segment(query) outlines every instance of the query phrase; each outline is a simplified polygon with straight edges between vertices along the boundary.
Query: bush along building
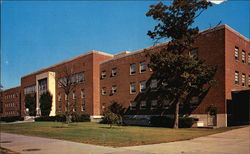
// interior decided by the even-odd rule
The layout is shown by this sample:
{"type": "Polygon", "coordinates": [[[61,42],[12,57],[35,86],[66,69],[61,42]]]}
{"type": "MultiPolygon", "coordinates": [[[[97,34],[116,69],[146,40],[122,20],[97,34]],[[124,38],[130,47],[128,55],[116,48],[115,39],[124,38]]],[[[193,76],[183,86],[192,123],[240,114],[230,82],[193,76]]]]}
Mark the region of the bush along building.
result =
{"type": "MultiPolygon", "coordinates": [[[[171,109],[166,100],[157,100],[157,87],[159,84],[152,76],[153,72],[148,68],[149,58],[145,56],[147,52],[157,52],[167,45],[167,42],[133,52],[124,52],[114,55],[96,51],[91,51],[79,56],[29,74],[21,78],[21,86],[16,88],[5,90],[1,92],[1,117],[16,116],[27,116],[31,111],[26,109],[27,95],[34,98],[34,111],[36,116],[41,116],[39,97],[48,90],[52,96],[52,108],[50,114],[52,116],[65,113],[67,111],[71,111],[80,114],[89,114],[92,121],[96,121],[100,120],[106,108],[114,102],[120,104],[126,108],[125,116],[128,123],[133,124],[147,124],[151,116],[166,115],[171,114],[171,109]],[[65,89],[65,83],[70,83],[70,89],[67,96],[65,89]],[[14,107],[8,107],[10,103],[14,103],[14,107]],[[13,94],[13,98],[8,98],[13,94]],[[147,96],[151,96],[149,100],[147,96]]],[[[215,76],[216,82],[203,98],[192,98],[194,106],[190,112],[192,117],[198,118],[196,126],[201,127],[213,126],[216,127],[223,127],[238,123],[248,123],[249,110],[242,109],[249,107],[250,97],[250,40],[226,25],[225,24],[199,32],[201,33],[195,44],[196,49],[187,53],[193,57],[197,57],[203,60],[207,63],[217,66],[217,72],[215,76]]]]}

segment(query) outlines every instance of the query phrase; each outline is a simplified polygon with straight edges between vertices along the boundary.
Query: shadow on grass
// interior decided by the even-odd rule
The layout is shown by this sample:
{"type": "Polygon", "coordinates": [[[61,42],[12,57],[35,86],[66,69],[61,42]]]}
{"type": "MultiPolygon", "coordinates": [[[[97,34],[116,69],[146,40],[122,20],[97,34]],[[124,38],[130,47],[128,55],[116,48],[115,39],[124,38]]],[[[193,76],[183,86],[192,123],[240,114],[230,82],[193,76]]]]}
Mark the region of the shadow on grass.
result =
{"type": "Polygon", "coordinates": [[[98,128],[109,129],[123,129],[119,126],[111,126],[113,127],[105,126],[107,127],[104,126],[98,128]]]}

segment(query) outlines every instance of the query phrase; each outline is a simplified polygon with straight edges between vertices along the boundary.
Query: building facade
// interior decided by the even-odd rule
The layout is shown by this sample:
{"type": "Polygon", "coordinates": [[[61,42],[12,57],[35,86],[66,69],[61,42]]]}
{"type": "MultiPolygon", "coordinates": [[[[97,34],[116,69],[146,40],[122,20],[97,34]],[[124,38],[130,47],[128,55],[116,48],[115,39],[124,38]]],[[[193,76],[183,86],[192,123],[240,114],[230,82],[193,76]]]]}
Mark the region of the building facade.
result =
{"type": "MultiPolygon", "coordinates": [[[[112,55],[96,51],[92,51],[60,63],[43,69],[27,75],[21,78],[21,85],[18,89],[20,102],[19,109],[20,116],[25,116],[25,95],[30,94],[36,94],[37,115],[40,115],[39,101],[39,97],[44,91],[49,91],[53,96],[51,116],[64,113],[67,99],[74,104],[74,112],[90,114],[93,121],[100,118],[106,108],[115,101],[124,106],[127,110],[127,115],[135,115],[140,118],[148,118],[153,115],[160,115],[158,101],[153,99],[149,102],[144,99],[148,87],[155,93],[154,89],[158,84],[156,79],[151,78],[152,72],[147,66],[150,58],[146,57],[147,52],[156,52],[161,50],[167,43],[167,42],[137,51],[131,52],[123,52],[116,55],[112,55]],[[59,83],[64,80],[66,76],[70,76],[70,80],[74,83],[74,88],[67,98],[64,89],[59,83]]],[[[227,126],[227,102],[232,99],[231,91],[250,90],[250,41],[245,37],[226,25],[221,25],[216,27],[200,32],[200,36],[195,44],[197,50],[189,52],[191,56],[198,56],[199,59],[205,60],[206,63],[216,65],[218,68],[216,75],[216,82],[207,94],[199,106],[192,112],[191,116],[199,118],[198,126],[215,126],[220,127],[227,126]],[[216,115],[211,115],[209,110],[212,106],[216,111],[216,115]]],[[[3,98],[10,93],[9,89],[3,92],[3,98]]],[[[168,106],[163,104],[162,108],[167,110],[168,106]]],[[[3,107],[8,102],[3,99],[3,107]]],[[[2,116],[7,116],[4,109],[2,116]]]]}

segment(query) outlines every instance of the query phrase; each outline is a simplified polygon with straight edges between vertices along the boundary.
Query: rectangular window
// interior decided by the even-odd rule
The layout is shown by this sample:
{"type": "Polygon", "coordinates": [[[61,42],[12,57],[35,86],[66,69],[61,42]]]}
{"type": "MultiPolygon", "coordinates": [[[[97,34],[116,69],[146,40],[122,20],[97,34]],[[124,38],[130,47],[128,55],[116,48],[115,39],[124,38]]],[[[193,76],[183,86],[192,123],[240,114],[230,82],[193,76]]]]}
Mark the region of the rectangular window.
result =
{"type": "Polygon", "coordinates": [[[24,94],[29,94],[37,92],[36,91],[36,85],[32,85],[32,86],[25,87],[24,90],[24,94]]]}
{"type": "Polygon", "coordinates": [[[81,111],[85,111],[86,110],[86,106],[84,98],[82,101],[81,111]]]}
{"type": "Polygon", "coordinates": [[[248,65],[250,65],[250,52],[248,55],[248,65]]]}
{"type": "Polygon", "coordinates": [[[136,104],[138,104],[134,101],[131,101],[130,104],[130,110],[136,110],[136,104]]]}
{"type": "Polygon", "coordinates": [[[237,71],[235,71],[235,84],[238,85],[239,85],[239,72],[237,71]]]}
{"type": "Polygon", "coordinates": [[[147,105],[146,102],[147,101],[141,101],[140,105],[140,109],[143,110],[145,110],[147,105]]]}
{"type": "Polygon", "coordinates": [[[136,74],[136,64],[130,64],[130,75],[132,75],[136,74]]]}
{"type": "Polygon", "coordinates": [[[140,62],[140,73],[142,73],[146,72],[146,62],[144,61],[142,62],[140,62]]]}
{"type": "Polygon", "coordinates": [[[198,56],[198,48],[196,48],[192,50],[189,52],[190,57],[195,58],[199,57],[198,56]]]}
{"type": "Polygon", "coordinates": [[[117,92],[117,87],[118,86],[114,85],[112,87],[111,93],[113,94],[117,92]]]}
{"type": "Polygon", "coordinates": [[[150,85],[152,89],[156,89],[157,87],[157,80],[156,79],[152,79],[151,81],[151,85],[150,85]]]}
{"type": "Polygon", "coordinates": [[[113,68],[111,72],[111,76],[113,77],[117,75],[117,69],[115,68],[113,68]]]}
{"type": "Polygon", "coordinates": [[[238,60],[239,58],[239,48],[237,47],[236,46],[234,50],[235,60],[238,60]]]}
{"type": "Polygon", "coordinates": [[[84,78],[84,72],[81,72],[77,74],[77,79],[78,77],[77,81],[78,79],[78,83],[83,83],[85,79],[84,78]]]}
{"type": "Polygon", "coordinates": [[[140,92],[145,92],[146,90],[146,81],[141,81],[140,84],[140,92]]]}
{"type": "Polygon", "coordinates": [[[245,63],[246,61],[246,53],[243,49],[242,51],[242,63],[245,63]]]}
{"type": "Polygon", "coordinates": [[[61,101],[61,93],[59,93],[58,96],[58,101],[61,101]]]}
{"type": "Polygon", "coordinates": [[[76,99],[76,91],[73,91],[72,95],[73,99],[76,99]]]}
{"type": "Polygon", "coordinates": [[[169,109],[170,103],[170,101],[168,100],[164,100],[163,105],[163,109],[169,109]]]}
{"type": "Polygon", "coordinates": [[[81,89],[81,98],[85,98],[85,89],[81,89]]]}
{"type": "Polygon", "coordinates": [[[130,94],[132,94],[136,93],[136,84],[137,83],[133,82],[131,83],[130,84],[130,94]]]}
{"type": "Polygon", "coordinates": [[[250,89],[250,74],[248,77],[248,86],[250,89]]]}
{"type": "Polygon", "coordinates": [[[157,100],[152,100],[151,103],[151,109],[156,109],[157,107],[157,100]]]}
{"type": "Polygon", "coordinates": [[[106,77],[106,71],[102,71],[101,74],[101,79],[107,78],[106,77]]]}
{"type": "Polygon", "coordinates": [[[106,87],[103,87],[101,90],[102,95],[106,95],[106,87]]]}
{"type": "Polygon", "coordinates": [[[245,87],[245,80],[246,76],[243,72],[242,74],[242,86],[245,87]]]}
{"type": "Polygon", "coordinates": [[[65,94],[65,100],[68,100],[68,95],[65,94]]]}

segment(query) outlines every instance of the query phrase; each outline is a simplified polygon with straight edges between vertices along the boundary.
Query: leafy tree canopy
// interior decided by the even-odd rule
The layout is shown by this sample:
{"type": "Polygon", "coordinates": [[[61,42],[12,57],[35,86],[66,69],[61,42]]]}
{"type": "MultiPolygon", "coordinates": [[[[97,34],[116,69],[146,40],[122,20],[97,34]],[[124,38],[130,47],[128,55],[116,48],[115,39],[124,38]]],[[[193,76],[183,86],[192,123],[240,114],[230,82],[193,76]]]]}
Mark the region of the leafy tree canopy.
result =
{"type": "Polygon", "coordinates": [[[48,92],[44,93],[40,96],[39,102],[40,102],[41,115],[44,116],[49,116],[50,112],[51,112],[52,102],[52,95],[48,92]]]}

